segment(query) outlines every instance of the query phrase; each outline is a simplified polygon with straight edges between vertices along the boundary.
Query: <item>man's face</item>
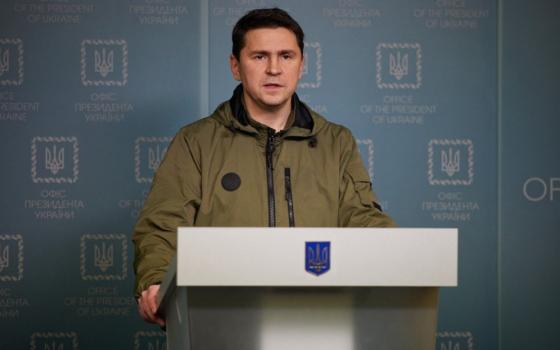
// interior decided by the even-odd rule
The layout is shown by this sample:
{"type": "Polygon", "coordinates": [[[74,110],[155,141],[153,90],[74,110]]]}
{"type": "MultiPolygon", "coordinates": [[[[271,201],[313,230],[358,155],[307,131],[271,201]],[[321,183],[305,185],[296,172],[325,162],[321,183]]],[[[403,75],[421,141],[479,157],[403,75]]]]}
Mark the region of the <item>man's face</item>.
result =
{"type": "Polygon", "coordinates": [[[230,58],[231,69],[234,78],[242,82],[244,88],[245,102],[250,111],[274,112],[285,108],[289,110],[291,98],[296,89],[303,67],[303,58],[295,35],[287,29],[281,28],[261,28],[248,31],[245,35],[245,46],[241,49],[239,61],[233,54],[230,58]]]}

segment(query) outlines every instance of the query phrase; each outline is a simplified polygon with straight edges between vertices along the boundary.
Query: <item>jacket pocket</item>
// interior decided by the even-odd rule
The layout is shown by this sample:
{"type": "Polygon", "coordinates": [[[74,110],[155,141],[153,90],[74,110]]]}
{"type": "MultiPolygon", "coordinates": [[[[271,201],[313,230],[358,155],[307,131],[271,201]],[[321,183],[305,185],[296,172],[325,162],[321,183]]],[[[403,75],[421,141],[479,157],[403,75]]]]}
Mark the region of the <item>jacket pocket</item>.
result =
{"type": "Polygon", "coordinates": [[[369,178],[369,174],[362,168],[357,169],[353,169],[347,172],[350,178],[353,183],[354,189],[362,205],[369,208],[376,208],[381,211],[383,211],[372,189],[372,184],[369,178]]]}
{"type": "Polygon", "coordinates": [[[379,207],[376,198],[371,189],[371,182],[367,181],[354,181],[354,187],[360,199],[360,202],[365,206],[370,208],[375,207],[379,207]]]}

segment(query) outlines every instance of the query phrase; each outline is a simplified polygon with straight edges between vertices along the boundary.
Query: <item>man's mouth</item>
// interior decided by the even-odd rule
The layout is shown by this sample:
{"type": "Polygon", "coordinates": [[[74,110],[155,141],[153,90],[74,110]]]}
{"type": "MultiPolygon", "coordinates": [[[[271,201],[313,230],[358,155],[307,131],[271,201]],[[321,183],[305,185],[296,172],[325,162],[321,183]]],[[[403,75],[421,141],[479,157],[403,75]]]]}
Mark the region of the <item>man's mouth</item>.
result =
{"type": "Polygon", "coordinates": [[[281,84],[273,83],[265,83],[263,86],[266,88],[281,88],[282,86],[281,84]]]}

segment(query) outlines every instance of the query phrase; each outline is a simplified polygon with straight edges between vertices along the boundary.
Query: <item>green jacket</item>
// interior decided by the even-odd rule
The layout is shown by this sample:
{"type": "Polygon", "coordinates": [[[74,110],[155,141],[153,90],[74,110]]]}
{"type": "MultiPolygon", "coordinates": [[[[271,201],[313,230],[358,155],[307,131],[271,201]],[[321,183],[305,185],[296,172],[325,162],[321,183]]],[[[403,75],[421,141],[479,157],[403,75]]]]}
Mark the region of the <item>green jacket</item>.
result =
{"type": "Polygon", "coordinates": [[[212,115],[182,128],[172,141],[161,164],[154,177],[151,190],[134,230],[136,287],[137,296],[150,285],[161,282],[176,249],[176,229],[180,226],[254,227],[277,226],[318,227],[394,227],[392,219],[381,211],[371,187],[369,176],[363,165],[355,140],[347,128],[329,122],[300,102],[295,94],[292,103],[294,109],[290,118],[291,126],[286,130],[275,134],[272,130],[251,120],[247,115],[241,101],[242,88],[238,86],[231,100],[220,105],[212,115]]]}

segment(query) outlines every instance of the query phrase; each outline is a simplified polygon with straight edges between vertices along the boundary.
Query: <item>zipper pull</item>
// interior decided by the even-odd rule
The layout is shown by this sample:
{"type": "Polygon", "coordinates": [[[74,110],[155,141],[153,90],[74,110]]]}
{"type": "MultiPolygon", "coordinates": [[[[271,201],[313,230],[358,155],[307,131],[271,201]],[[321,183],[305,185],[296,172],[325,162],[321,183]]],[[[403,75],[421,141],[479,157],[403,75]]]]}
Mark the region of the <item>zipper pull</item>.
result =
{"type": "Polygon", "coordinates": [[[274,151],[274,150],[275,144],[274,146],[275,140],[275,134],[274,130],[270,129],[268,131],[268,144],[269,150],[272,154],[274,151]]]}
{"type": "Polygon", "coordinates": [[[274,130],[270,129],[268,130],[267,151],[267,161],[269,162],[269,166],[273,171],[273,154],[275,150],[275,135],[274,130]]]}

